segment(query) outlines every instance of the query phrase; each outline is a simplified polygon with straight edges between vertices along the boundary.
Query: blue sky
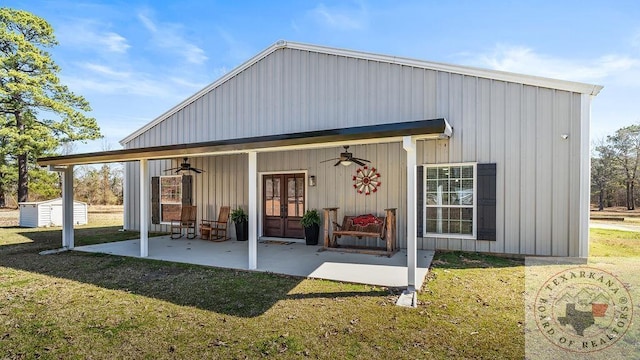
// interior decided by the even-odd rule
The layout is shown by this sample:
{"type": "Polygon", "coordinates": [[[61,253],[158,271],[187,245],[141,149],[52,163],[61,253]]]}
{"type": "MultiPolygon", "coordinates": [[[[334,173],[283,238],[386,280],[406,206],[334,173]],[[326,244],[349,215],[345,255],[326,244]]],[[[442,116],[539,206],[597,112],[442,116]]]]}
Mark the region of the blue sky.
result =
{"type": "Polygon", "coordinates": [[[77,146],[76,153],[120,148],[118,141],[280,39],[419,59],[515,72],[604,85],[602,92],[594,99],[592,107],[592,138],[597,139],[612,133],[620,127],[640,122],[640,2],[634,1],[496,1],[197,1],[78,1],[4,0],[0,6],[24,9],[44,18],[53,25],[60,45],[51,50],[53,58],[62,67],[61,78],[72,90],[88,99],[106,139],[77,146]]]}

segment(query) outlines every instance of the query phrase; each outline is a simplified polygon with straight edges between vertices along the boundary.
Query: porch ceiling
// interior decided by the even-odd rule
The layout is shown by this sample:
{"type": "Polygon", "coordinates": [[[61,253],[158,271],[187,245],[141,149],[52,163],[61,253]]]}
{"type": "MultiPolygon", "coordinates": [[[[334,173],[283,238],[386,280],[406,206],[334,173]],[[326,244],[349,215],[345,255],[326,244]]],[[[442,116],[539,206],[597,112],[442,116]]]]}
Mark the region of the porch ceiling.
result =
{"type": "Polygon", "coordinates": [[[375,140],[400,138],[404,136],[411,136],[427,138],[440,137],[447,138],[451,136],[452,128],[444,118],[435,119],[344,128],[273,135],[192,143],[98,152],[39,158],[37,161],[40,166],[62,166],[101,163],[134,161],[146,159],[156,159],[181,157],[189,155],[204,155],[238,153],[253,151],[259,152],[306,148],[320,147],[343,142],[374,142],[375,140]]]}

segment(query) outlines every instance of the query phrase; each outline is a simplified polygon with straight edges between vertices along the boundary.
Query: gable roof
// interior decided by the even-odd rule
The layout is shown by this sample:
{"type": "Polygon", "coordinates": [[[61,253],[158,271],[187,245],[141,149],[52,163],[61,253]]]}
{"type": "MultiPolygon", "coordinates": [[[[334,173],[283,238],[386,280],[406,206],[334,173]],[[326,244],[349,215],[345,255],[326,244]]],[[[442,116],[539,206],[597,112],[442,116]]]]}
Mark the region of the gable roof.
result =
{"type": "Polygon", "coordinates": [[[490,79],[580,93],[594,96],[598,94],[603,87],[598,85],[513,73],[465,66],[419,60],[401,57],[377,54],[352,50],[342,49],[280,40],[237,67],[217,80],[191,96],[148,123],[120,141],[120,145],[124,145],[195,101],[240,73],[276,51],[285,48],[360,59],[414,67],[490,79]]]}

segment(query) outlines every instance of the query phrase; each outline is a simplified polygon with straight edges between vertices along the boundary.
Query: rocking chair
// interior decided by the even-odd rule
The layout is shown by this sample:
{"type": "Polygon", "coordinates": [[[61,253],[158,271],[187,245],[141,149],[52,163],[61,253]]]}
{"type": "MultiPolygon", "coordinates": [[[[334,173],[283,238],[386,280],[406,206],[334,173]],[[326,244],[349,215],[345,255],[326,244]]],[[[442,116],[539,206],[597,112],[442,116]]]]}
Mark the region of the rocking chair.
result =
{"type": "Polygon", "coordinates": [[[171,220],[171,239],[177,239],[183,236],[182,231],[183,227],[187,229],[186,234],[188,239],[192,239],[196,237],[196,232],[195,228],[197,207],[195,206],[189,206],[183,205],[181,211],[181,215],[179,220],[171,220]]]}
{"type": "Polygon", "coordinates": [[[212,241],[219,242],[227,240],[231,238],[227,236],[227,228],[229,219],[230,207],[228,206],[221,206],[218,216],[218,220],[201,220],[200,229],[201,239],[206,239],[212,241]]]}

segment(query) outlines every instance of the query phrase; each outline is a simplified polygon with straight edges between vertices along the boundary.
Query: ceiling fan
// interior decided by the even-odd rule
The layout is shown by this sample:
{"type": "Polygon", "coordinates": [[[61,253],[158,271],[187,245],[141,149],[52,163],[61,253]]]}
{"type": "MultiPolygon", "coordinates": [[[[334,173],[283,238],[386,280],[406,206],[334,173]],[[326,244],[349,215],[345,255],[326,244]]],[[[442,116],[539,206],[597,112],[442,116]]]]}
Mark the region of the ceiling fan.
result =
{"type": "Polygon", "coordinates": [[[340,163],[344,166],[348,166],[355,163],[361,166],[365,166],[365,162],[369,163],[370,161],[365,159],[354,157],[352,153],[348,151],[349,146],[344,146],[345,151],[340,153],[340,156],[337,158],[328,159],[320,162],[326,162],[335,160],[339,160],[333,165],[337,167],[340,163]]]}
{"type": "Polygon", "coordinates": [[[171,171],[175,170],[176,175],[182,171],[192,171],[199,174],[203,172],[205,170],[192,167],[188,161],[188,158],[185,157],[179,167],[172,168],[164,170],[165,172],[167,171],[171,171]]]}

